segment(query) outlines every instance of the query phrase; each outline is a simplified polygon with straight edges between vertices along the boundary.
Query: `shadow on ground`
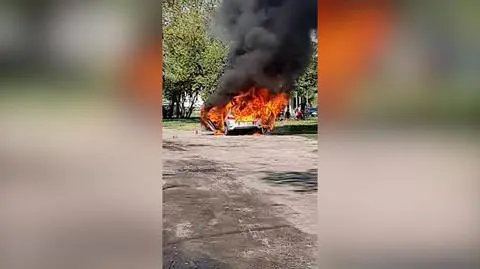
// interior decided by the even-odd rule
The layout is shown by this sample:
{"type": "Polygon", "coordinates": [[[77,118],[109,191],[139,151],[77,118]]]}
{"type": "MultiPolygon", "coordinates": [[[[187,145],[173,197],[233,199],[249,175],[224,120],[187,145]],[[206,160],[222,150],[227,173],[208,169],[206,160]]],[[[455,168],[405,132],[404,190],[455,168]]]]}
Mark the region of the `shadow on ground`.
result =
{"type": "Polygon", "coordinates": [[[165,149],[172,151],[186,151],[185,149],[178,144],[168,141],[163,141],[162,146],[165,149]]]}
{"type": "Polygon", "coordinates": [[[262,180],[275,185],[286,185],[294,187],[294,192],[301,192],[308,193],[317,191],[317,180],[318,172],[316,169],[312,169],[305,172],[296,172],[292,171],[286,172],[273,172],[267,173],[267,175],[260,180],[262,180]]]}

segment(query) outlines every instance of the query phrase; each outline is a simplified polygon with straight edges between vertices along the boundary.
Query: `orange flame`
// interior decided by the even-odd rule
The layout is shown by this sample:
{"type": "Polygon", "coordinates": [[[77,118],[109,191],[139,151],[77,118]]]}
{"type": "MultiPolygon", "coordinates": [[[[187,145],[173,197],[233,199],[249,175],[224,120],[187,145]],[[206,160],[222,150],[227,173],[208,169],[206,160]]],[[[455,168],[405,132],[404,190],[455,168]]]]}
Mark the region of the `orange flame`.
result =
{"type": "Polygon", "coordinates": [[[288,102],[288,96],[286,93],[274,94],[270,92],[267,88],[257,88],[253,87],[234,97],[228,104],[223,107],[213,107],[210,111],[203,110],[201,116],[201,120],[204,125],[209,121],[215,125],[217,134],[223,133],[224,127],[224,122],[229,112],[239,121],[255,121],[260,120],[262,127],[270,132],[273,128],[278,114],[284,109],[288,102]]]}

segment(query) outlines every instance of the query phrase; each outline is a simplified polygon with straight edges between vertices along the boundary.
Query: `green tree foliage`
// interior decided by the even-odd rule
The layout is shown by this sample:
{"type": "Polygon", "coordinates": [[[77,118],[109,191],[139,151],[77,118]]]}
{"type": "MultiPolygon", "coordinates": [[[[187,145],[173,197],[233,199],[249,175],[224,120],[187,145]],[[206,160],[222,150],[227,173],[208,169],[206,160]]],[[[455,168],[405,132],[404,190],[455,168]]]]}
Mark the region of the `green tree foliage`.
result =
{"type": "Polygon", "coordinates": [[[317,81],[318,71],[317,66],[318,60],[317,55],[317,44],[314,40],[313,45],[313,52],[311,58],[310,63],[303,74],[296,80],[294,91],[296,91],[298,95],[303,97],[308,98],[308,103],[315,105],[317,102],[318,85],[317,81]]]}
{"type": "MultiPolygon", "coordinates": [[[[227,45],[216,39],[211,33],[215,10],[218,6],[220,0],[170,0],[163,2],[163,43],[164,62],[163,71],[164,86],[163,91],[164,100],[168,101],[168,110],[163,112],[165,117],[187,118],[191,116],[194,108],[194,103],[200,98],[204,100],[212,93],[216,86],[227,56],[228,49],[227,45]]],[[[299,96],[308,97],[310,103],[316,103],[315,99],[317,94],[317,63],[316,40],[314,40],[314,51],[311,62],[304,73],[297,79],[294,89],[299,96]]]]}
{"type": "Polygon", "coordinates": [[[163,27],[164,39],[163,51],[164,57],[163,75],[164,79],[164,99],[169,100],[169,106],[165,116],[169,117],[186,118],[190,117],[194,108],[194,103],[200,98],[204,98],[214,89],[226,57],[227,47],[210,35],[210,27],[216,5],[216,1],[173,1],[164,3],[164,23],[163,27]],[[185,106],[188,101],[189,105],[185,106]]]}

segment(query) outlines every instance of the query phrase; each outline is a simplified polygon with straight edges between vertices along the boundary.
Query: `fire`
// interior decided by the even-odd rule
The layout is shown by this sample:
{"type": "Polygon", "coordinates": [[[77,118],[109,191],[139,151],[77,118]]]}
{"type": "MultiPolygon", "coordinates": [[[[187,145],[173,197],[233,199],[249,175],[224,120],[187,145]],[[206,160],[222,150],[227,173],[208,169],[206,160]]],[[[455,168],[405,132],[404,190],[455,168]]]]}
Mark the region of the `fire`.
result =
{"type": "Polygon", "coordinates": [[[201,119],[203,124],[210,122],[215,125],[216,133],[219,134],[223,133],[224,127],[224,121],[229,111],[238,121],[253,121],[260,120],[263,129],[269,131],[273,129],[277,116],[284,108],[288,102],[288,96],[286,93],[274,94],[270,92],[267,88],[259,88],[253,87],[236,96],[224,107],[214,107],[208,111],[202,111],[201,119]]]}

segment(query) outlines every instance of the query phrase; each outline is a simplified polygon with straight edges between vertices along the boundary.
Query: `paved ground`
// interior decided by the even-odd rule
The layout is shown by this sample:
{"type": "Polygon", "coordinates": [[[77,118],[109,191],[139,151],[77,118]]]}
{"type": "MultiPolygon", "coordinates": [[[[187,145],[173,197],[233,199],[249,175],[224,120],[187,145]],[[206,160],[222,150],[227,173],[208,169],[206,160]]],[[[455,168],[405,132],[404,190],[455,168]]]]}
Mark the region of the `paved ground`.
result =
{"type": "Polygon", "coordinates": [[[191,131],[183,131],[163,129],[163,178],[164,182],[163,207],[163,268],[315,268],[316,244],[315,232],[317,204],[317,141],[295,136],[216,136],[197,134],[191,131]]]}

